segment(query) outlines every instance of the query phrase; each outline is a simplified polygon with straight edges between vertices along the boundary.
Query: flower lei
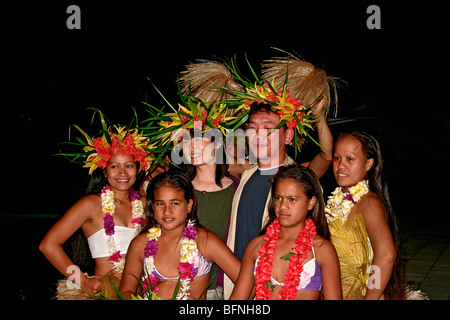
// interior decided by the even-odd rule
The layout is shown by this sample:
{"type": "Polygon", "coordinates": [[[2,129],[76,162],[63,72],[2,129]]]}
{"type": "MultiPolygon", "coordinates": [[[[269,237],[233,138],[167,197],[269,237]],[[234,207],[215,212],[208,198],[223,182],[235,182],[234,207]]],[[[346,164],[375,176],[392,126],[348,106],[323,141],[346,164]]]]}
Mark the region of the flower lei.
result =
{"type": "MultiPolygon", "coordinates": [[[[194,280],[194,267],[195,253],[197,249],[196,239],[197,235],[197,232],[194,221],[189,220],[183,232],[183,237],[180,241],[181,246],[180,253],[180,262],[177,269],[180,274],[180,291],[175,298],[178,300],[187,300],[189,296],[190,282],[194,280]]],[[[151,274],[151,270],[153,270],[155,261],[154,261],[158,248],[157,241],[161,234],[161,230],[159,224],[154,227],[149,229],[147,236],[148,239],[144,251],[145,260],[144,261],[144,266],[148,272],[148,277],[144,279],[144,290],[147,291],[150,286],[149,279],[151,282],[151,287],[156,294],[159,290],[157,286],[157,279],[151,274]]]]}
{"type": "MultiPolygon", "coordinates": [[[[121,255],[120,250],[116,249],[115,243],[113,235],[115,234],[115,225],[113,217],[115,211],[114,192],[107,184],[101,191],[102,207],[102,211],[104,214],[104,226],[105,232],[108,237],[107,242],[110,256],[108,260],[109,262],[114,264],[113,270],[114,270],[120,273],[123,271],[125,260],[121,255]]],[[[144,215],[144,209],[140,194],[136,191],[130,188],[130,198],[132,206],[132,219],[131,221],[134,225],[134,237],[139,234],[146,222],[144,215]]]]}
{"type": "Polygon", "coordinates": [[[325,209],[327,219],[328,223],[336,219],[340,219],[345,222],[347,220],[350,213],[354,205],[369,191],[368,180],[364,180],[353,186],[349,188],[347,193],[342,193],[342,187],[338,187],[333,191],[331,196],[328,199],[325,209]]]}
{"type": "MultiPolygon", "coordinates": [[[[314,222],[310,219],[306,219],[305,225],[300,232],[295,242],[295,246],[292,251],[280,258],[290,261],[282,286],[284,287],[280,290],[277,300],[294,300],[296,296],[301,274],[303,270],[303,263],[311,250],[312,246],[312,240],[316,235],[316,228],[314,222]]],[[[280,224],[276,218],[269,226],[263,238],[263,245],[258,249],[259,257],[259,262],[257,266],[255,278],[256,300],[270,300],[271,292],[274,287],[271,282],[271,272],[273,265],[274,255],[280,231],[280,224]]]]}

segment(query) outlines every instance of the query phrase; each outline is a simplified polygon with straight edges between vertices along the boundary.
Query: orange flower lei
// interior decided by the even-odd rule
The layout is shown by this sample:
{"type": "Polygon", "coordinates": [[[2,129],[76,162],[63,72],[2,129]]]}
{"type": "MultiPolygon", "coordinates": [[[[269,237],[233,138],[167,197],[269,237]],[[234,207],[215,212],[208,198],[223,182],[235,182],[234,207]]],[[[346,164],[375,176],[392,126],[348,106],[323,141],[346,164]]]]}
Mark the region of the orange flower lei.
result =
{"type": "MultiPolygon", "coordinates": [[[[303,270],[303,263],[311,250],[312,246],[312,240],[316,235],[316,228],[314,222],[310,219],[306,219],[305,225],[300,232],[295,242],[295,246],[292,252],[288,253],[289,257],[289,266],[283,282],[283,287],[279,293],[277,300],[294,300],[296,296],[301,274],[303,270]]],[[[256,300],[270,300],[271,293],[273,288],[271,281],[271,272],[273,265],[273,261],[280,230],[280,224],[276,218],[269,226],[263,238],[263,245],[258,249],[259,257],[259,261],[256,270],[255,280],[256,300]]],[[[283,258],[288,256],[284,254],[283,258]]]]}

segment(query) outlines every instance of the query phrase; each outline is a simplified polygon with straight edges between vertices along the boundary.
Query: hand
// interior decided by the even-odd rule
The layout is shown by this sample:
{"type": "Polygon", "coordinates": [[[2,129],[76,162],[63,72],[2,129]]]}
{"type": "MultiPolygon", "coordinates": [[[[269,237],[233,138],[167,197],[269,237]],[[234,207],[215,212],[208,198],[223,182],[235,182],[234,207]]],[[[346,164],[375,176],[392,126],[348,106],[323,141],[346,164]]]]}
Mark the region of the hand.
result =
{"type": "Polygon", "coordinates": [[[85,274],[84,274],[81,279],[81,284],[80,286],[83,291],[89,294],[93,295],[101,291],[101,283],[99,279],[95,276],[90,277],[85,274]]]}

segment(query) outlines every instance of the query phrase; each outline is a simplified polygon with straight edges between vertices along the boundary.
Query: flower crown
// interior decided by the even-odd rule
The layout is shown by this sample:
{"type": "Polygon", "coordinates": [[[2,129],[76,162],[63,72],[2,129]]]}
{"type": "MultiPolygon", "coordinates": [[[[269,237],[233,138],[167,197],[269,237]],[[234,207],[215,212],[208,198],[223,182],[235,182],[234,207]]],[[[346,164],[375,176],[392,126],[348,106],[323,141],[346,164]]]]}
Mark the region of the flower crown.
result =
{"type": "Polygon", "coordinates": [[[260,79],[256,74],[247,60],[247,63],[256,81],[252,82],[240,74],[233,60],[231,62],[230,69],[237,80],[244,84],[246,91],[243,92],[220,87],[224,90],[234,94],[235,98],[227,100],[226,103],[238,105],[236,112],[243,110],[244,114],[248,114],[253,103],[262,103],[271,105],[271,110],[280,116],[280,122],[274,129],[279,129],[285,125],[289,128],[294,129],[294,137],[293,141],[295,152],[300,151],[301,146],[304,142],[303,136],[307,136],[312,140],[321,148],[320,144],[314,140],[308,132],[307,128],[314,130],[312,123],[317,121],[311,109],[314,104],[322,98],[323,92],[310,106],[304,106],[301,100],[292,96],[287,88],[288,74],[286,73],[285,81],[282,89],[275,89],[274,79],[271,83],[264,79],[260,79]]]}
{"type": "Polygon", "coordinates": [[[179,108],[177,112],[165,114],[166,119],[160,121],[159,124],[163,130],[169,130],[165,135],[171,135],[171,139],[174,143],[176,145],[182,136],[184,132],[192,130],[198,130],[202,132],[212,129],[219,129],[226,136],[227,122],[234,119],[234,117],[227,117],[225,114],[227,106],[226,104],[220,104],[214,103],[208,104],[201,100],[196,103],[192,102],[188,102],[186,106],[179,104],[179,108]]]}
{"type": "Polygon", "coordinates": [[[222,103],[222,101],[208,102],[190,95],[184,97],[179,90],[181,102],[176,110],[162,95],[158,90],[173,112],[167,113],[147,103],[148,110],[150,117],[143,122],[148,122],[147,126],[142,128],[144,133],[150,138],[150,143],[155,146],[154,151],[159,154],[165,154],[165,152],[174,149],[182,139],[184,135],[194,130],[204,132],[208,130],[215,129],[220,130],[225,137],[226,137],[229,130],[233,130],[237,128],[247,120],[248,116],[243,114],[238,117],[234,115],[230,116],[226,114],[230,104],[222,103]]]}
{"type": "Polygon", "coordinates": [[[72,125],[87,139],[85,141],[78,137],[76,138],[77,142],[72,144],[82,146],[84,152],[76,153],[61,153],[59,154],[71,158],[75,163],[78,158],[85,158],[83,168],[89,168],[90,176],[94,170],[98,168],[104,169],[107,165],[112,153],[120,153],[124,155],[132,155],[135,162],[139,162],[140,166],[140,170],[148,170],[153,162],[153,155],[151,155],[148,143],[148,138],[141,134],[137,128],[129,129],[124,126],[114,126],[114,130],[106,126],[105,120],[103,115],[99,110],[95,109],[100,115],[103,129],[100,137],[91,137],[77,125],[72,125]]]}

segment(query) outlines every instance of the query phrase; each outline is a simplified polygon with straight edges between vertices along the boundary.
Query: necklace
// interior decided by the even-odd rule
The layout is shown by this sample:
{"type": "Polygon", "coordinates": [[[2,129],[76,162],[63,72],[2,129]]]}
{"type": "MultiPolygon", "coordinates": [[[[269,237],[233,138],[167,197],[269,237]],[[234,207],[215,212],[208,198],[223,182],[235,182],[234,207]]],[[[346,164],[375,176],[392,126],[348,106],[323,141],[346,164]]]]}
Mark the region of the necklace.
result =
{"type": "Polygon", "coordinates": [[[353,207],[369,190],[368,184],[368,180],[363,180],[354,186],[350,187],[347,193],[342,193],[342,187],[338,187],[334,190],[329,198],[325,207],[325,211],[328,223],[336,219],[340,219],[345,222],[347,220],[350,213],[353,207]]]}
{"type": "MultiPolygon", "coordinates": [[[[197,232],[194,221],[189,220],[183,232],[183,237],[180,241],[181,246],[180,253],[180,261],[177,269],[180,275],[180,291],[175,298],[178,300],[187,300],[189,297],[190,282],[194,280],[194,267],[195,253],[197,250],[197,246],[196,242],[197,232]]],[[[154,269],[155,257],[158,250],[158,246],[157,241],[161,234],[161,229],[159,225],[155,225],[157,226],[150,228],[147,234],[148,239],[144,251],[144,265],[147,276],[143,278],[144,287],[144,291],[148,293],[146,298],[154,297],[159,290],[157,286],[158,281],[151,272],[154,269]]]]}
{"type": "MultiPolygon", "coordinates": [[[[123,271],[125,260],[121,255],[120,250],[116,250],[115,241],[113,236],[115,233],[115,224],[113,218],[115,212],[114,191],[107,185],[101,190],[102,207],[102,211],[104,214],[104,225],[105,233],[108,237],[107,242],[110,256],[108,260],[109,262],[114,264],[113,269],[114,270],[120,273],[123,271]]],[[[144,215],[144,209],[140,194],[136,191],[130,188],[130,198],[132,206],[132,219],[131,221],[134,225],[134,229],[133,238],[139,234],[146,222],[144,215]]]]}
{"type": "MultiPolygon", "coordinates": [[[[314,222],[310,219],[306,219],[305,225],[299,233],[297,237],[293,251],[280,258],[289,261],[289,265],[280,291],[277,300],[294,300],[298,291],[297,288],[300,282],[300,276],[303,270],[303,263],[311,250],[312,246],[312,240],[316,235],[316,228],[314,222]]],[[[263,245],[258,249],[259,257],[259,261],[256,270],[255,278],[256,300],[270,300],[271,293],[274,287],[271,281],[272,278],[271,273],[273,266],[273,261],[279,235],[280,231],[280,224],[276,218],[269,226],[263,238],[263,245]]]]}

